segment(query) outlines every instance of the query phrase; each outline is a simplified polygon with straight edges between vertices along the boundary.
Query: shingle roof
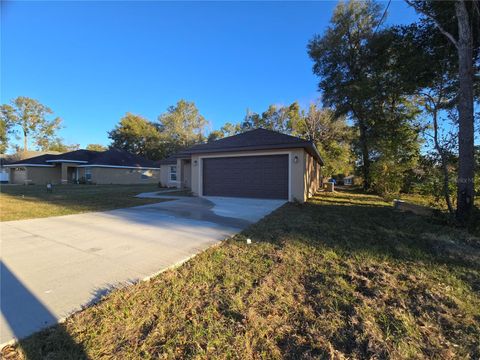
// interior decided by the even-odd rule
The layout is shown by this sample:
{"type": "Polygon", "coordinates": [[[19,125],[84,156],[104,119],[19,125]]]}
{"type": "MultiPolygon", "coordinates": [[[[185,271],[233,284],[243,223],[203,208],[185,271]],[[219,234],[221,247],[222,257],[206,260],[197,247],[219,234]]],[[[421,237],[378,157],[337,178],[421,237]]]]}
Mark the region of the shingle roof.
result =
{"type": "Polygon", "coordinates": [[[38,165],[52,165],[58,162],[78,162],[79,165],[96,166],[111,166],[134,167],[145,167],[157,168],[159,167],[155,162],[119,149],[111,149],[102,152],[87,150],[78,150],[57,155],[48,154],[26,159],[9,164],[9,166],[25,165],[29,164],[38,165]]]}
{"type": "Polygon", "coordinates": [[[159,164],[162,165],[167,165],[176,164],[177,162],[177,155],[172,155],[162,160],[160,160],[159,164]]]}
{"type": "Polygon", "coordinates": [[[158,164],[151,160],[142,157],[137,155],[132,154],[126,151],[118,149],[111,149],[100,153],[93,159],[88,162],[92,165],[104,165],[117,166],[140,167],[147,167],[158,168],[158,164]]]}
{"type": "Polygon", "coordinates": [[[313,142],[309,141],[293,136],[284,134],[274,131],[260,128],[232,136],[220,139],[212,142],[193,146],[177,154],[178,157],[186,157],[194,154],[218,152],[246,151],[253,150],[283,149],[290,148],[303,148],[318,160],[322,164],[324,163],[313,142]]]}

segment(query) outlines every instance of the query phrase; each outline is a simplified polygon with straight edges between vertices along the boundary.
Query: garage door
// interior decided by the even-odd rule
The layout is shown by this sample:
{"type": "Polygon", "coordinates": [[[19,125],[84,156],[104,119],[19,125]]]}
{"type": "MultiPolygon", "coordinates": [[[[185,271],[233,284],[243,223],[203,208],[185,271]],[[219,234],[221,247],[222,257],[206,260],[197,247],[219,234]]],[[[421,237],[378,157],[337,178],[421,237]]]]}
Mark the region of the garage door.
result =
{"type": "Polygon", "coordinates": [[[288,155],[269,155],[265,156],[256,156],[234,157],[212,158],[203,159],[203,195],[210,196],[242,197],[255,198],[282,199],[288,199],[288,155]]]}

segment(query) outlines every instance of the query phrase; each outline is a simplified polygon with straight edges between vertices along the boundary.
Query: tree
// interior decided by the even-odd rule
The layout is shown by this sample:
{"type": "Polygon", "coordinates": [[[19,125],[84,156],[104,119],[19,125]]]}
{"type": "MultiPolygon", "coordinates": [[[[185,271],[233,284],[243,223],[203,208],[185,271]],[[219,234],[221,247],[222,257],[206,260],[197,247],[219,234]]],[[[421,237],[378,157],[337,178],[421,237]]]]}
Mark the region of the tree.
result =
{"type": "Polygon", "coordinates": [[[61,119],[57,117],[51,120],[46,119],[49,115],[53,114],[53,111],[36,100],[26,97],[18,97],[11,101],[11,105],[5,104],[1,106],[1,121],[13,128],[19,128],[24,140],[24,145],[23,150],[28,152],[29,143],[33,137],[34,144],[41,148],[45,147],[48,142],[55,138],[57,132],[61,127],[61,119]]]}
{"type": "Polygon", "coordinates": [[[299,104],[295,102],[288,106],[270,105],[267,110],[260,115],[247,110],[247,113],[241,126],[242,131],[246,131],[261,128],[286,133],[291,133],[292,125],[299,117],[299,104]]]}
{"type": "Polygon", "coordinates": [[[325,105],[334,108],[336,116],[347,115],[354,121],[355,126],[359,131],[358,147],[362,161],[361,167],[365,189],[369,189],[371,185],[370,165],[371,161],[371,137],[370,124],[372,120],[369,115],[371,100],[374,95],[372,83],[368,76],[369,58],[367,44],[382,21],[380,6],[372,1],[350,1],[346,3],[340,2],[335,10],[329,26],[323,36],[316,35],[308,44],[308,54],[314,62],[313,70],[316,75],[320,77],[319,88],[322,92],[322,99],[325,105]]]}
{"type": "Polygon", "coordinates": [[[208,122],[201,114],[193,102],[189,102],[182,99],[178,101],[176,105],[168,108],[166,113],[161,114],[158,118],[158,129],[161,135],[163,144],[165,145],[164,152],[168,154],[174,153],[181,150],[198,143],[205,142],[205,132],[208,122]]]}
{"type": "Polygon", "coordinates": [[[210,133],[207,138],[207,142],[211,142],[215,141],[224,137],[224,132],[220,130],[215,130],[211,132],[210,133]]]}
{"type": "Polygon", "coordinates": [[[297,136],[302,137],[315,143],[325,163],[323,171],[324,175],[328,177],[339,174],[344,174],[348,175],[352,172],[354,163],[354,156],[351,145],[354,135],[354,131],[346,122],[345,116],[335,117],[334,111],[330,109],[325,109],[315,104],[311,104],[308,113],[301,115],[297,121],[293,123],[292,134],[297,136]]]}
{"type": "Polygon", "coordinates": [[[77,150],[81,147],[79,144],[64,144],[62,139],[57,137],[57,138],[52,141],[48,142],[48,146],[42,148],[43,151],[55,151],[63,153],[77,150]]]}
{"type": "Polygon", "coordinates": [[[107,147],[103,145],[99,144],[89,144],[86,146],[86,150],[97,151],[106,151],[107,149],[107,147]]]}
{"type": "Polygon", "coordinates": [[[8,134],[10,129],[10,125],[7,121],[2,118],[0,118],[0,153],[5,153],[8,148],[8,134]]]}
{"type": "Polygon", "coordinates": [[[125,117],[122,117],[119,123],[113,130],[108,133],[109,137],[112,141],[110,147],[122,149],[131,153],[149,158],[155,160],[166,157],[161,142],[161,135],[157,127],[149,121],[141,116],[130,113],[126,113],[125,117]]]}
{"type": "Polygon", "coordinates": [[[222,126],[220,130],[224,135],[224,137],[236,135],[242,132],[241,125],[239,124],[234,124],[227,122],[222,126]]]}
{"type": "Polygon", "coordinates": [[[419,1],[405,0],[416,10],[424,16],[424,21],[431,24],[455,46],[458,58],[458,91],[457,106],[459,117],[458,141],[459,145],[459,164],[457,184],[457,206],[456,215],[458,220],[463,223],[467,220],[471,213],[474,202],[474,178],[475,172],[474,149],[474,65],[478,55],[480,24],[480,9],[477,1],[468,2],[463,0],[452,2],[419,1]]]}

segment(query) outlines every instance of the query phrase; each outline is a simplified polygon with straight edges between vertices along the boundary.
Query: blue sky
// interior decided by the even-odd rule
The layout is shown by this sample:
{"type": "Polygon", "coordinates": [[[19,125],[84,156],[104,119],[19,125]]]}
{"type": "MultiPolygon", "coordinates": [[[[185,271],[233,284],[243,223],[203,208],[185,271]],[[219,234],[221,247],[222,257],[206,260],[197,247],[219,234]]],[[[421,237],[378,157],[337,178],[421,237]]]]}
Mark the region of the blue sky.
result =
{"type": "MultiPolygon", "coordinates": [[[[306,45],[315,33],[321,33],[327,27],[336,2],[147,2],[57,2],[9,2],[1,1],[1,103],[5,103],[18,96],[33,97],[53,109],[56,116],[62,117],[65,128],[59,133],[66,143],[78,143],[83,147],[90,143],[109,144],[107,134],[127,111],[139,114],[152,120],[182,98],[195,102],[200,111],[212,124],[211,128],[216,129],[226,122],[242,121],[247,108],[258,113],[264,111],[269,104],[289,104],[297,100],[302,105],[306,105],[318,98],[317,79],[312,73],[312,63],[306,52],[306,45]]],[[[391,1],[387,23],[411,23],[417,15],[402,1],[391,1]]]]}

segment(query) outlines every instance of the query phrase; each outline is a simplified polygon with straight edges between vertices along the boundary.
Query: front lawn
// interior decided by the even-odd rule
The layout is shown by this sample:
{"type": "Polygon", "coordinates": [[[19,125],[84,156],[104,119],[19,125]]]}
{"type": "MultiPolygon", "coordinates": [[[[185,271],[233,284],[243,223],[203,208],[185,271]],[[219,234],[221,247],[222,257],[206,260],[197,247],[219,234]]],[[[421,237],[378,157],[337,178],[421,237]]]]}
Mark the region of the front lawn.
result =
{"type": "Polygon", "coordinates": [[[101,211],[153,203],[162,201],[162,199],[142,199],[133,197],[142,192],[149,192],[158,190],[158,185],[56,185],[52,193],[47,192],[45,186],[35,185],[12,185],[0,186],[0,221],[4,221],[26,219],[73,214],[82,212],[101,211]]]}
{"type": "Polygon", "coordinates": [[[168,271],[148,281],[115,291],[98,304],[72,316],[65,323],[36,334],[21,342],[19,346],[4,349],[4,354],[14,358],[24,355],[29,359],[68,359],[88,357],[93,359],[170,358],[235,358],[376,359],[478,359],[480,354],[480,251],[477,238],[459,229],[448,227],[436,220],[393,211],[390,205],[376,196],[341,192],[319,195],[304,205],[288,204],[234,238],[206,251],[177,269],[168,271]],[[246,238],[252,238],[252,245],[246,245],[246,238]]]}

